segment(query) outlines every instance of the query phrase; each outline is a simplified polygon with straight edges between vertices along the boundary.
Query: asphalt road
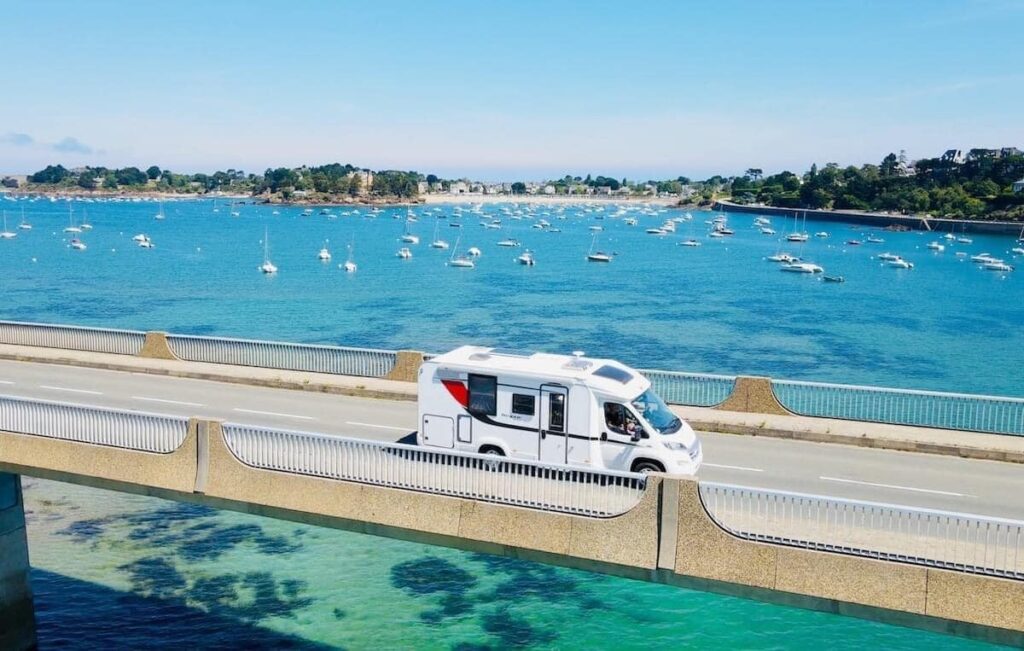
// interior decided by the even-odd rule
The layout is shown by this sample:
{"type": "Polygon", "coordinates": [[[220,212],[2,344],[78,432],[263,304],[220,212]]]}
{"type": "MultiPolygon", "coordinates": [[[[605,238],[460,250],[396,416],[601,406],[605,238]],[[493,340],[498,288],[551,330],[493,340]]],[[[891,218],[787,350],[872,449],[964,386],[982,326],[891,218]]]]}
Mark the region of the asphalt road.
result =
{"type": "MultiPolygon", "coordinates": [[[[1024,465],[777,439],[702,432],[705,460],[699,476],[703,480],[1024,520],[1024,465]]],[[[416,428],[416,405],[411,402],[388,401],[75,367],[0,360],[0,395],[22,397],[174,415],[212,417],[238,423],[397,442],[416,428]]]]}

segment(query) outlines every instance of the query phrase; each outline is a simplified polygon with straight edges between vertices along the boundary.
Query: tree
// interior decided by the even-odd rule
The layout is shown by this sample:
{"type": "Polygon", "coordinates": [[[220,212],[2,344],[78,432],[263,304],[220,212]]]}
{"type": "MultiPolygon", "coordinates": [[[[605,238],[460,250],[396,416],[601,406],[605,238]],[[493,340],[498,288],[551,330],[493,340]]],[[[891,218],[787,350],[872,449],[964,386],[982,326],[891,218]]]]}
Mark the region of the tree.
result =
{"type": "Polygon", "coordinates": [[[29,181],[35,183],[47,183],[52,184],[59,183],[71,175],[69,171],[61,165],[49,165],[44,169],[33,174],[28,177],[29,181]]]}
{"type": "Polygon", "coordinates": [[[157,166],[154,165],[147,168],[146,173],[147,177],[151,180],[155,180],[161,176],[161,169],[157,166]]]}
{"type": "Polygon", "coordinates": [[[79,175],[77,183],[82,188],[91,190],[95,188],[95,183],[96,177],[95,173],[88,169],[87,169],[79,175]]]}
{"type": "Polygon", "coordinates": [[[760,180],[763,175],[763,170],[759,168],[748,168],[745,173],[745,176],[750,177],[751,180],[756,181],[760,180]]]}
{"type": "Polygon", "coordinates": [[[426,182],[431,185],[434,185],[438,183],[439,179],[436,175],[432,174],[428,174],[426,177],[426,182]]]}
{"type": "Polygon", "coordinates": [[[512,183],[511,188],[511,192],[514,194],[524,194],[526,191],[526,183],[519,181],[512,183]]]}
{"type": "Polygon", "coordinates": [[[136,185],[141,185],[145,184],[148,178],[145,173],[134,167],[121,168],[114,172],[118,185],[123,185],[127,186],[136,185]]]}

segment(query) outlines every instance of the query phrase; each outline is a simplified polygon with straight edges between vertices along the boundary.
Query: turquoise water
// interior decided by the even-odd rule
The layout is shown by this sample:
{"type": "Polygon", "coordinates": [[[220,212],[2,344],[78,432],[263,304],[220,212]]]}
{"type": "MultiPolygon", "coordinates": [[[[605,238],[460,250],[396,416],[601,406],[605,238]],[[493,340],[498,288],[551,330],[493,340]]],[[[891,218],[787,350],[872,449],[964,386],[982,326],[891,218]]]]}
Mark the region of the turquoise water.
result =
{"type": "MultiPolygon", "coordinates": [[[[660,238],[642,232],[681,212],[638,216],[636,228],[591,209],[534,209],[562,233],[542,232],[505,215],[502,230],[485,230],[476,216],[464,214],[460,230],[438,220],[440,237],[484,251],[474,270],[445,267],[446,253],[427,248],[435,230],[430,216],[414,226],[422,241],[409,262],[395,258],[405,208],[377,214],[300,217],[301,209],[243,206],[237,219],[200,201],[168,202],[161,222],[152,203],[74,203],[76,217],[86,212],[95,229],[82,235],[89,248],[78,253],[66,247],[67,204],[2,201],[12,231],[24,212],[35,229],[0,243],[1,318],[434,351],[467,342],[552,351],[581,349],[648,367],[1018,395],[1024,394],[1021,277],[984,271],[952,254],[957,249],[1003,255],[1013,239],[981,236],[936,255],[924,248],[931,235],[881,232],[885,245],[843,246],[845,239],[867,237],[845,225],[807,223],[807,231],[829,230],[831,238],[785,247],[848,279],[841,286],[778,270],[763,258],[778,251],[780,243],[753,230],[751,216],[731,216],[734,238],[706,239],[708,213],[694,213],[694,225],[680,224],[676,236],[660,238]],[[600,247],[617,254],[611,265],[585,263],[593,225],[603,225],[600,247]],[[496,246],[503,237],[516,237],[537,254],[537,267],[515,265],[516,250],[496,246]],[[883,251],[898,253],[916,264],[912,271],[891,270],[872,257],[883,251]],[[264,228],[268,229],[276,277],[259,274],[264,228]],[[339,270],[348,242],[355,242],[356,275],[339,270]],[[137,232],[149,233],[157,248],[142,250],[130,241],[137,232]],[[329,265],[315,259],[326,238],[335,258],[329,265]],[[705,243],[697,249],[675,245],[692,234],[705,243]]],[[[846,618],[655,585],[41,481],[30,481],[25,493],[43,648],[406,648],[429,649],[544,648],[970,648],[973,642],[846,618]]],[[[436,213],[455,217],[453,206],[436,213]]]]}
{"type": "MultiPolygon", "coordinates": [[[[842,242],[869,234],[841,224],[807,222],[808,232],[829,231],[832,237],[803,244],[803,255],[848,281],[842,284],[822,283],[820,278],[782,272],[764,258],[781,249],[777,239],[759,234],[746,214],[729,217],[736,236],[717,240],[704,237],[710,213],[696,212],[693,225],[680,224],[676,236],[661,238],[643,233],[679,211],[639,216],[639,226],[628,227],[607,207],[600,213],[568,208],[562,221],[546,206],[534,212],[563,231],[549,234],[503,215],[503,230],[485,230],[474,215],[463,217],[461,230],[439,220],[439,235],[453,243],[461,232],[461,249],[476,246],[484,252],[474,270],[445,267],[448,253],[428,248],[434,230],[431,216],[414,225],[422,240],[410,261],[395,258],[403,223],[390,217],[406,209],[388,209],[374,219],[361,215],[300,217],[301,209],[243,206],[239,218],[229,218],[226,204],[215,214],[209,201],[166,203],[167,220],[153,221],[158,208],[152,203],[75,203],[75,215],[86,212],[95,229],[83,235],[88,251],[70,251],[60,230],[69,222],[64,202],[2,202],[12,230],[23,206],[36,229],[0,244],[0,273],[4,286],[3,318],[432,351],[469,343],[558,352],[581,349],[592,355],[609,355],[642,367],[724,373],[767,374],[779,377],[1024,396],[1024,348],[1019,330],[1024,322],[1024,274],[991,272],[954,255],[954,249],[1008,257],[1014,238],[976,235],[973,245],[956,245],[937,255],[924,247],[934,237],[921,233],[877,233],[887,242],[848,248],[842,242]],[[598,245],[619,255],[610,265],[585,262],[593,224],[605,227],[598,245]],[[520,250],[495,246],[504,237],[516,237],[536,252],[537,266],[524,268],[513,261],[520,250]],[[274,278],[259,274],[264,228],[269,230],[272,259],[281,270],[274,278]],[[889,269],[872,257],[888,250],[916,264],[913,270],[889,269]],[[359,272],[348,275],[338,268],[353,240],[359,272]],[[157,246],[149,251],[133,246],[131,236],[148,232],[157,246]],[[315,256],[327,238],[335,260],[323,265],[315,256]],[[693,233],[705,243],[697,249],[675,245],[693,233]]],[[[787,224],[776,218],[773,225],[781,235],[787,224]]],[[[801,245],[787,245],[783,250],[800,254],[801,245]]],[[[434,214],[456,215],[447,205],[434,214]]]]}

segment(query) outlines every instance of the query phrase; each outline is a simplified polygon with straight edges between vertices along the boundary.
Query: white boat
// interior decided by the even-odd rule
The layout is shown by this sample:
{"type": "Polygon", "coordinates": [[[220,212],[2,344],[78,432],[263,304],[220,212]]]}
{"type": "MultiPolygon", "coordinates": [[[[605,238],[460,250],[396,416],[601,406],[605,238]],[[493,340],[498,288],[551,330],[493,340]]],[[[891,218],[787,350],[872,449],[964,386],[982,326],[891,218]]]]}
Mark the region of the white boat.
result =
{"type": "Polygon", "coordinates": [[[1002,261],[995,261],[988,263],[984,264],[982,268],[987,270],[996,271],[1001,271],[1005,272],[1014,271],[1014,267],[1002,261]]]}
{"type": "Polygon", "coordinates": [[[932,241],[926,245],[927,248],[938,252],[944,251],[945,247],[944,245],[936,241],[932,241]]]}
{"type": "Polygon", "coordinates": [[[411,259],[413,256],[411,250],[407,247],[401,247],[396,254],[396,256],[402,259],[411,259]]]}
{"type": "Polygon", "coordinates": [[[459,268],[474,268],[476,263],[468,256],[457,256],[459,239],[457,238],[456,243],[452,251],[452,256],[448,263],[449,266],[459,268]]]}
{"type": "Polygon", "coordinates": [[[520,247],[520,242],[513,238],[507,238],[498,242],[497,245],[503,247],[520,247]]]}
{"type": "Polygon", "coordinates": [[[24,206],[22,206],[22,212],[21,221],[17,227],[21,230],[32,230],[32,225],[26,221],[24,211],[24,206]]]}
{"type": "Polygon", "coordinates": [[[589,227],[589,230],[597,232],[604,231],[603,226],[598,225],[594,225],[589,227]]]}
{"type": "Polygon", "coordinates": [[[712,238],[722,238],[726,237],[726,235],[720,231],[716,230],[712,230],[714,231],[709,232],[708,236],[712,238]]]}
{"type": "Polygon", "coordinates": [[[158,212],[155,216],[156,221],[157,220],[163,220],[165,219],[165,215],[164,211],[163,202],[160,202],[160,206],[158,212]]]}
{"type": "Polygon", "coordinates": [[[1024,247],[1015,247],[1011,249],[1011,252],[1016,255],[1024,255],[1024,247]]]}
{"type": "Polygon", "coordinates": [[[331,260],[332,256],[328,248],[328,241],[325,240],[324,245],[319,252],[317,256],[320,261],[326,262],[331,260]]]}
{"type": "Polygon", "coordinates": [[[777,232],[773,229],[769,227],[762,227],[760,230],[761,233],[765,235],[775,235],[777,232]]]}
{"type": "Polygon", "coordinates": [[[977,263],[989,263],[997,260],[991,254],[987,253],[982,253],[970,257],[970,261],[977,263]]]}
{"type": "Polygon", "coordinates": [[[829,237],[829,233],[827,232],[822,231],[820,232],[815,233],[815,237],[819,238],[824,239],[829,237]]]}
{"type": "Polygon", "coordinates": [[[646,234],[661,235],[666,235],[667,231],[661,228],[648,228],[645,232],[646,234]]]}
{"type": "Polygon", "coordinates": [[[69,245],[71,249],[76,250],[84,251],[87,247],[84,242],[76,238],[71,240],[69,245]]]}
{"type": "Polygon", "coordinates": [[[69,226],[64,228],[62,232],[69,233],[82,233],[81,229],[74,224],[73,215],[73,210],[70,202],[68,203],[69,213],[69,226]]]}
{"type": "Polygon", "coordinates": [[[470,247],[467,252],[468,255],[472,257],[479,257],[482,255],[482,251],[477,247],[470,247]]]}
{"type": "Polygon", "coordinates": [[[7,227],[6,212],[5,210],[2,217],[3,223],[3,229],[0,233],[0,239],[13,239],[18,236],[16,232],[8,231],[7,227]]]}
{"type": "Polygon", "coordinates": [[[260,271],[265,274],[273,274],[277,273],[278,269],[271,261],[269,257],[269,241],[267,229],[265,229],[265,234],[263,242],[264,244],[264,262],[259,268],[260,271]]]}
{"type": "Polygon", "coordinates": [[[967,244],[971,244],[973,243],[973,239],[966,237],[959,237],[955,239],[959,243],[967,244]]]}
{"type": "Polygon", "coordinates": [[[449,243],[446,241],[438,237],[438,231],[439,223],[437,219],[435,219],[435,225],[433,241],[431,242],[430,247],[436,249],[445,250],[449,249],[449,243]]]}
{"type": "Polygon", "coordinates": [[[899,258],[895,260],[886,261],[886,265],[893,268],[908,269],[914,269],[914,264],[900,258],[899,258]]]}
{"type": "Polygon", "coordinates": [[[698,247],[702,245],[701,242],[693,238],[688,239],[680,242],[678,245],[688,247],[698,247]]]}
{"type": "Polygon", "coordinates": [[[623,223],[628,226],[636,226],[638,222],[639,221],[635,218],[627,218],[623,220],[623,223]]]}
{"type": "Polygon", "coordinates": [[[151,240],[147,239],[146,240],[138,242],[138,246],[141,248],[150,249],[155,248],[155,244],[151,240]]]}
{"type": "Polygon", "coordinates": [[[788,264],[792,264],[797,262],[801,259],[799,257],[793,256],[787,253],[779,253],[765,258],[769,261],[778,262],[788,264]]]}
{"type": "Polygon", "coordinates": [[[528,248],[517,258],[517,262],[522,265],[527,266],[535,266],[535,259],[533,254],[528,248]]]}
{"type": "Polygon", "coordinates": [[[304,216],[310,216],[314,213],[312,208],[307,208],[302,211],[301,215],[304,216]]]}
{"type": "Polygon", "coordinates": [[[866,239],[865,241],[869,243],[884,243],[884,239],[871,235],[869,235],[866,239]]]}
{"type": "Polygon", "coordinates": [[[596,262],[609,263],[612,259],[610,255],[599,250],[595,250],[598,233],[594,233],[591,246],[586,257],[587,260],[591,262],[596,262]]]}
{"type": "Polygon", "coordinates": [[[133,236],[132,240],[137,243],[150,240],[150,239],[145,233],[140,233],[133,236]]]}
{"type": "Polygon", "coordinates": [[[88,221],[87,215],[83,208],[83,218],[79,226],[83,231],[92,230],[93,226],[88,221]]]}
{"type": "Polygon", "coordinates": [[[900,260],[901,256],[887,252],[885,252],[878,255],[877,259],[884,261],[893,261],[900,260]]]}
{"type": "Polygon", "coordinates": [[[405,229],[402,236],[401,235],[400,241],[410,244],[418,244],[420,240],[418,236],[410,232],[409,228],[410,220],[407,219],[405,223],[405,229]]]}
{"type": "Polygon", "coordinates": [[[786,236],[786,241],[799,243],[808,241],[809,237],[807,233],[801,233],[792,233],[786,236]]]}
{"type": "Polygon", "coordinates": [[[823,268],[816,264],[804,262],[794,262],[792,263],[786,264],[779,268],[783,271],[799,273],[823,273],[823,268]]]}
{"type": "Polygon", "coordinates": [[[357,270],[357,265],[354,261],[353,254],[353,246],[351,243],[348,247],[348,257],[346,261],[342,266],[346,273],[355,273],[357,270]]]}

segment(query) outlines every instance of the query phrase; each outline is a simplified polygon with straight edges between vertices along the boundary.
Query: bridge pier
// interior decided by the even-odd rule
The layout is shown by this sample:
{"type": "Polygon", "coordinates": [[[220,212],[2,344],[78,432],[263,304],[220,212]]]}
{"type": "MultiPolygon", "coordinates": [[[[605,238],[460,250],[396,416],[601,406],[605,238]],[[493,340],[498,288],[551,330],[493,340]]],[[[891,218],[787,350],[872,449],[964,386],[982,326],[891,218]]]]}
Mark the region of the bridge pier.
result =
{"type": "Polygon", "coordinates": [[[19,475],[0,472],[0,649],[18,651],[36,648],[36,632],[33,602],[29,577],[29,560],[21,486],[19,475]]]}

